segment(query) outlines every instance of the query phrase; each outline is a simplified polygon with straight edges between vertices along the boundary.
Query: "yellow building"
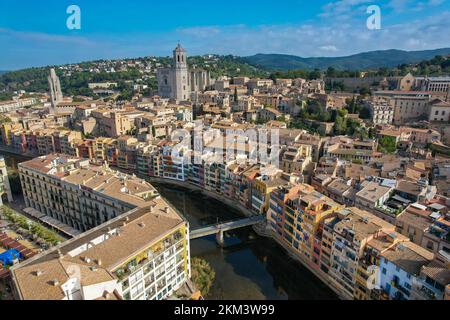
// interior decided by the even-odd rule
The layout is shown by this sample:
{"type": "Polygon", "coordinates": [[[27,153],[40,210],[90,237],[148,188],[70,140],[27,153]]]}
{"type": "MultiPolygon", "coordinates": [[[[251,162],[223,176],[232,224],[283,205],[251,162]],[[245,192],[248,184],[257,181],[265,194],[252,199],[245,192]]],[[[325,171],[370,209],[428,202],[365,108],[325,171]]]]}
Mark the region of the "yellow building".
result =
{"type": "Polygon", "coordinates": [[[96,161],[98,162],[102,162],[107,161],[108,149],[113,145],[115,145],[117,140],[112,138],[98,137],[100,138],[96,138],[93,144],[94,150],[94,156],[96,161]]]}
{"type": "Polygon", "coordinates": [[[0,127],[0,142],[7,146],[11,146],[11,142],[10,133],[15,131],[18,130],[22,130],[23,128],[22,124],[16,123],[2,123],[0,127]]]}
{"type": "Polygon", "coordinates": [[[323,221],[337,211],[343,209],[343,206],[337,203],[331,199],[316,191],[301,193],[298,201],[295,219],[298,221],[296,230],[297,236],[301,239],[300,244],[301,251],[305,257],[311,261],[316,268],[320,268],[321,239],[323,226],[323,221]]]}
{"type": "Polygon", "coordinates": [[[272,168],[268,171],[267,168],[260,168],[259,170],[258,177],[254,178],[251,182],[251,207],[252,211],[258,214],[266,214],[268,210],[270,201],[270,193],[277,188],[288,184],[291,177],[287,175],[284,175],[282,171],[272,168]]]}
{"type": "Polygon", "coordinates": [[[326,218],[331,216],[335,212],[342,209],[344,207],[320,193],[314,190],[312,186],[304,184],[298,184],[279,188],[273,191],[270,197],[270,208],[268,214],[268,221],[273,231],[280,236],[281,239],[307,260],[311,262],[311,267],[320,268],[321,239],[323,223],[326,218]]]}

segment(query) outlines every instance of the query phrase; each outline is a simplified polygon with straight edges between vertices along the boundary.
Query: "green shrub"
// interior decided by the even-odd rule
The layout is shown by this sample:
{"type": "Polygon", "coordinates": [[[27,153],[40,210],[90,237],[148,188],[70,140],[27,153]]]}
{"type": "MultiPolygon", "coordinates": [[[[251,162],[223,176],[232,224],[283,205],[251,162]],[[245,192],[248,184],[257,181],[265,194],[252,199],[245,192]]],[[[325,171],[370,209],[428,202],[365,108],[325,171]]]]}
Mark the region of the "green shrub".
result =
{"type": "Polygon", "coordinates": [[[215,272],[207,261],[203,259],[196,258],[191,259],[192,280],[196,286],[201,292],[203,296],[207,296],[214,282],[215,278],[215,272]]]}

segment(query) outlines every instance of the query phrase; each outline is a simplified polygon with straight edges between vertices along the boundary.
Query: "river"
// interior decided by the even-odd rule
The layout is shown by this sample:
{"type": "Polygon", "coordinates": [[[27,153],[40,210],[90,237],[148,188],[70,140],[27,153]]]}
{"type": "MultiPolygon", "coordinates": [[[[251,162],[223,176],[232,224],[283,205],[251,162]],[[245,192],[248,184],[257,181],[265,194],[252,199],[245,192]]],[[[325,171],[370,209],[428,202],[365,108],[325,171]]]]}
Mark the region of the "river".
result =
{"type": "MultiPolygon", "coordinates": [[[[225,248],[220,248],[216,243],[214,235],[203,239],[193,240],[191,244],[191,255],[207,260],[216,272],[216,279],[210,293],[206,298],[211,299],[251,299],[255,300],[270,299],[290,299],[294,300],[317,299],[337,299],[336,295],[325,285],[309,271],[298,262],[289,257],[280,246],[271,239],[259,237],[250,227],[225,234],[225,248]]],[[[201,193],[166,185],[154,184],[161,194],[165,198],[185,216],[190,223],[191,228],[207,225],[242,217],[240,213],[218,201],[202,195],[201,193]]]]}
{"type": "MultiPolygon", "coordinates": [[[[229,299],[246,300],[285,299],[298,300],[314,300],[337,299],[337,297],[329,288],[298,262],[289,257],[279,245],[271,239],[260,237],[249,227],[225,234],[225,246],[221,249],[216,243],[214,236],[191,241],[191,256],[206,259],[216,272],[216,278],[210,293],[206,298],[216,300],[229,299]]],[[[188,220],[192,229],[197,227],[231,220],[242,216],[239,212],[214,199],[209,198],[198,192],[162,184],[154,184],[161,194],[165,198],[188,220]]],[[[0,151],[0,155],[4,156],[7,164],[14,167],[26,158],[5,153],[0,151]]]]}

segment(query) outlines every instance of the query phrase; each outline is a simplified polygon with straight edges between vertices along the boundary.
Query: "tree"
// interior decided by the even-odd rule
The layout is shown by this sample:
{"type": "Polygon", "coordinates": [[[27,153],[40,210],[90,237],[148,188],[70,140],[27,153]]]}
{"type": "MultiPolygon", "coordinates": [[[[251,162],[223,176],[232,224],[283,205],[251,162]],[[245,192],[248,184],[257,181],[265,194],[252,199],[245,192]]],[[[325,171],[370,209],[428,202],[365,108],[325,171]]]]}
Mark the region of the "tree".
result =
{"type": "Polygon", "coordinates": [[[334,127],[334,131],[335,135],[344,135],[346,132],[347,128],[346,119],[338,115],[336,118],[336,119],[334,127]]]}
{"type": "Polygon", "coordinates": [[[286,119],[285,115],[283,115],[279,117],[278,116],[277,121],[286,123],[287,120],[286,119]]]}
{"type": "Polygon", "coordinates": [[[370,127],[368,131],[368,138],[373,139],[374,139],[375,135],[375,129],[372,127],[370,127]]]}
{"type": "Polygon", "coordinates": [[[191,260],[192,280],[196,286],[201,292],[203,296],[207,296],[214,282],[215,278],[215,272],[207,261],[199,258],[192,258],[191,260]]]}
{"type": "Polygon", "coordinates": [[[0,92],[0,101],[8,101],[13,99],[13,94],[11,93],[6,93],[0,92]]]}
{"type": "Polygon", "coordinates": [[[360,110],[359,115],[359,117],[362,119],[370,119],[371,117],[371,113],[369,108],[365,107],[364,107],[360,110]]]}
{"type": "Polygon", "coordinates": [[[8,117],[0,114],[0,124],[4,124],[13,122],[12,121],[11,118],[8,117]]]}
{"type": "Polygon", "coordinates": [[[370,93],[372,92],[368,89],[370,88],[365,87],[361,87],[359,91],[360,95],[365,96],[372,94],[370,93]]]}
{"type": "Polygon", "coordinates": [[[330,66],[327,70],[326,72],[326,76],[331,78],[336,77],[336,69],[334,67],[330,66]]]}
{"type": "Polygon", "coordinates": [[[395,137],[387,136],[383,136],[379,141],[379,146],[378,150],[383,153],[395,153],[397,146],[396,138],[395,137]]]}
{"type": "Polygon", "coordinates": [[[322,76],[322,74],[320,70],[318,69],[313,70],[315,71],[310,72],[308,79],[311,80],[320,79],[322,76]]]}
{"type": "Polygon", "coordinates": [[[10,168],[8,168],[8,178],[11,190],[11,193],[15,195],[22,195],[22,189],[20,181],[20,177],[18,171],[14,169],[10,168]]]}
{"type": "Polygon", "coordinates": [[[355,114],[357,109],[357,104],[355,96],[352,96],[354,97],[350,100],[349,98],[347,101],[347,109],[351,114],[355,114]]]}

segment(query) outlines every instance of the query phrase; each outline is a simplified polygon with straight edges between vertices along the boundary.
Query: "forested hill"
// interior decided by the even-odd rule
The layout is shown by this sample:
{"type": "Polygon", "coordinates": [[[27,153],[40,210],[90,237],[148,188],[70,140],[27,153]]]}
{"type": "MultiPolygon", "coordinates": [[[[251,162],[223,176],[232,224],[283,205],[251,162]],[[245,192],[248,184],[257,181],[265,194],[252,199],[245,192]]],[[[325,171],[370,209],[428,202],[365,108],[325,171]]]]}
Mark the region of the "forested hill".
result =
{"type": "Polygon", "coordinates": [[[429,60],[439,55],[446,56],[450,54],[450,48],[444,48],[435,50],[415,51],[389,50],[368,52],[342,57],[321,57],[305,58],[291,55],[271,54],[259,54],[243,58],[244,61],[256,67],[272,70],[299,70],[297,69],[310,70],[316,69],[325,70],[332,67],[338,70],[362,70],[384,68],[390,68],[405,64],[417,63],[423,60],[429,60]]]}

